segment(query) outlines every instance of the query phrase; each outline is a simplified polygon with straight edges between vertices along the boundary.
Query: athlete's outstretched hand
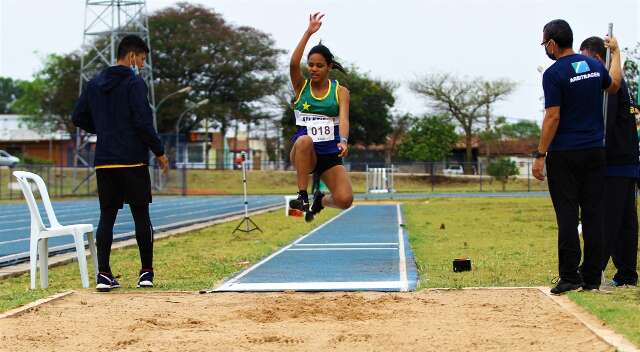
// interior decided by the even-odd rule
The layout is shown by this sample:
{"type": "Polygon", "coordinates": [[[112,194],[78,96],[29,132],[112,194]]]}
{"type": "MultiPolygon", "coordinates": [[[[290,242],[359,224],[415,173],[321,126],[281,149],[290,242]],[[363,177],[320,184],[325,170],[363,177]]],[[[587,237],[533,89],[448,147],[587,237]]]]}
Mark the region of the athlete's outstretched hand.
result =
{"type": "Polygon", "coordinates": [[[307,30],[307,31],[310,35],[313,34],[319,30],[322,24],[322,19],[325,15],[318,12],[309,16],[309,24],[307,30]]]}
{"type": "Polygon", "coordinates": [[[340,154],[338,155],[340,158],[345,157],[348,155],[348,144],[344,143],[338,143],[337,146],[340,151],[340,154]]]}

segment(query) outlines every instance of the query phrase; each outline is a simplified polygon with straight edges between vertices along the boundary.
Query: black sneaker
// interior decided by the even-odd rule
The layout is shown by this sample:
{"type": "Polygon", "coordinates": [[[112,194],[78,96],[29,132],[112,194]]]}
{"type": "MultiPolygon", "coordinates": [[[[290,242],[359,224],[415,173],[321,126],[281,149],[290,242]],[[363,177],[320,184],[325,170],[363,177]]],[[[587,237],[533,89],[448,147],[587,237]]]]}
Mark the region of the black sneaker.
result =
{"type": "Polygon", "coordinates": [[[309,211],[309,204],[308,200],[305,201],[300,194],[299,194],[297,199],[293,199],[289,201],[289,206],[290,208],[299,210],[305,212],[305,213],[309,211]]]}
{"type": "Polygon", "coordinates": [[[550,290],[552,294],[558,295],[569,291],[576,290],[582,288],[583,284],[579,283],[575,283],[560,279],[556,285],[555,287],[550,290]]]}
{"type": "Polygon", "coordinates": [[[317,191],[314,194],[312,206],[311,206],[309,211],[305,214],[305,219],[308,223],[314,219],[315,214],[317,214],[324,208],[322,205],[322,198],[325,196],[323,192],[317,191]]]}
{"type": "Polygon", "coordinates": [[[139,288],[149,288],[153,287],[153,283],[154,275],[153,271],[145,270],[141,270],[140,273],[137,286],[139,288]]]}
{"type": "Polygon", "coordinates": [[[118,282],[111,273],[101,272],[97,274],[96,282],[97,282],[96,286],[96,290],[100,292],[108,292],[115,288],[119,288],[120,284],[118,282]]]}

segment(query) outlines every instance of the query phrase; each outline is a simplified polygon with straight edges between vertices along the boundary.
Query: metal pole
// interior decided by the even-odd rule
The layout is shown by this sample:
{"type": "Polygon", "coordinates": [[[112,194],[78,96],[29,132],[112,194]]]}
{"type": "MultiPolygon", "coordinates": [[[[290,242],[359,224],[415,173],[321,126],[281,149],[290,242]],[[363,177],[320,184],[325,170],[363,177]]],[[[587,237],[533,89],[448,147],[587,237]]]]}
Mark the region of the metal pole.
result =
{"type": "MultiPolygon", "coordinates": [[[[249,218],[248,211],[247,190],[246,169],[246,159],[243,152],[242,168],[243,180],[243,188],[244,202],[245,214],[245,218],[249,218]]],[[[249,230],[249,224],[250,223],[246,222],[246,227],[247,233],[249,230]]]]}
{"type": "MultiPolygon", "coordinates": [[[[604,142],[606,145],[607,118],[608,108],[608,93],[605,91],[603,94],[603,110],[604,132],[604,142]]],[[[607,70],[609,70],[611,62],[611,50],[608,48],[606,52],[606,66],[607,70]]],[[[608,37],[611,38],[613,33],[613,23],[609,23],[608,32],[608,37]]]]}
{"type": "Polygon", "coordinates": [[[528,162],[527,171],[528,190],[529,193],[531,190],[531,179],[530,175],[531,167],[532,167],[531,162],[528,162]]]}

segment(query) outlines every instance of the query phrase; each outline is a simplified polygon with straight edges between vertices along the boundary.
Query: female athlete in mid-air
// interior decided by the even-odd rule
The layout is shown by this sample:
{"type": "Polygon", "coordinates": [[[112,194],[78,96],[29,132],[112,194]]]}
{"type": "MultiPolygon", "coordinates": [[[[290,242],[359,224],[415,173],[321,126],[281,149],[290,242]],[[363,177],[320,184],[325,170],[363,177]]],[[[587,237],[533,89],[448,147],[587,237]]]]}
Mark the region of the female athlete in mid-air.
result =
{"type": "Polygon", "coordinates": [[[305,220],[309,221],[325,207],[345,209],[351,207],[353,196],[350,180],[341,160],[348,152],[349,116],[349,101],[350,97],[348,89],[340,85],[338,81],[329,79],[329,73],[333,68],[345,73],[343,67],[335,61],[329,49],[321,43],[311,48],[307,57],[309,79],[305,79],[302,74],[300,64],[306,44],[312,35],[320,29],[324,15],[317,13],[310,16],[308,27],[293,53],[290,63],[290,75],[296,98],[294,105],[297,131],[292,140],[294,143],[289,157],[297,170],[298,198],[290,202],[290,207],[306,212],[305,220]],[[313,202],[310,208],[307,190],[309,182],[309,173],[317,176],[329,187],[330,195],[325,195],[317,189],[313,196],[313,202]]]}

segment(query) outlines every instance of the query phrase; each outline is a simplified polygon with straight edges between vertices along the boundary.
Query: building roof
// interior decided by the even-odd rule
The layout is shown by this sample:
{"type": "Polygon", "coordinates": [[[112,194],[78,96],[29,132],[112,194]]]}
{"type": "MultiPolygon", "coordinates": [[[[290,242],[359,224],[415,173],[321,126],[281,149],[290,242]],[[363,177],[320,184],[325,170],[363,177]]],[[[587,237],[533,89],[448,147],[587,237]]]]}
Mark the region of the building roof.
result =
{"type": "Polygon", "coordinates": [[[32,142],[54,140],[69,140],[70,138],[69,134],[65,132],[43,133],[28,128],[20,115],[4,114],[0,114],[0,142],[32,142]]]}

